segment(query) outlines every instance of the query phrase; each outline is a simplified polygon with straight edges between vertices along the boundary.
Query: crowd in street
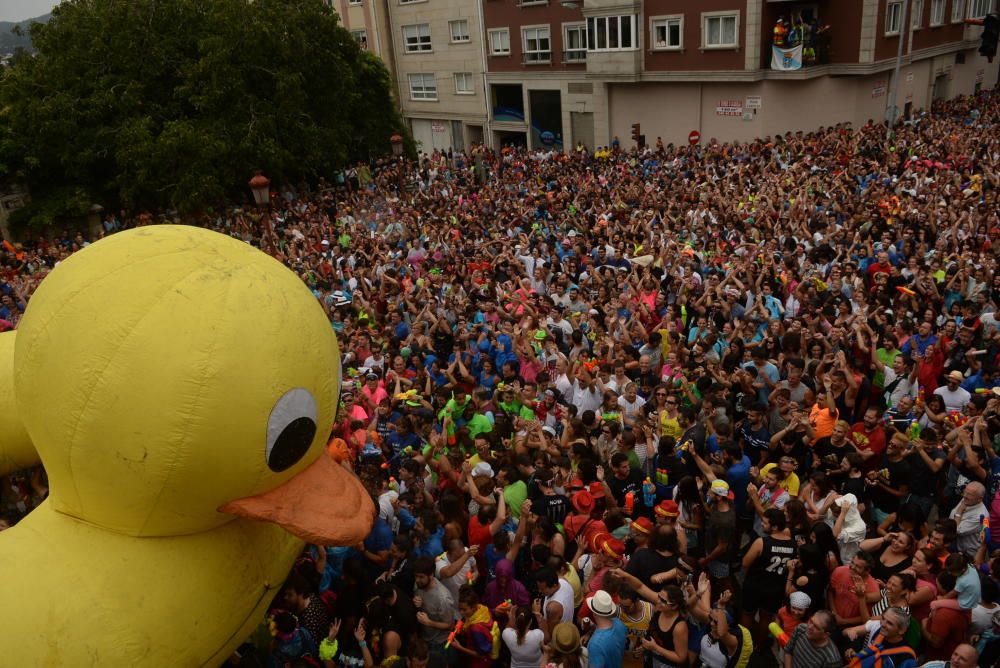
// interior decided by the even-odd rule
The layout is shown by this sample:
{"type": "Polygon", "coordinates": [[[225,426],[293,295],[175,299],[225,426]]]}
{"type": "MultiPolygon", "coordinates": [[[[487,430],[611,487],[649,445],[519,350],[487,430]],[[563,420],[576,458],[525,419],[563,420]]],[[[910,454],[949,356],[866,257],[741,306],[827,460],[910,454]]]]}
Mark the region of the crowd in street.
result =
{"type": "MultiPolygon", "coordinates": [[[[424,154],[417,161],[383,160],[328,181],[275,188],[269,213],[238,207],[191,221],[259,246],[297,273],[328,312],[343,357],[340,404],[328,447],[363,480],[379,514],[361,545],[306,549],[260,628],[232,663],[355,668],[378,666],[740,668],[775,655],[785,668],[991,666],[1000,664],[1000,328],[996,313],[1000,298],[1000,95],[988,92],[939,103],[887,134],[884,124],[841,125],[735,143],[545,152],[512,148],[424,154]]],[[[0,330],[15,328],[35,288],[51,267],[96,239],[81,233],[35,234],[0,250],[0,330]]],[[[45,473],[39,468],[0,480],[1,525],[13,524],[45,496],[45,473]]],[[[167,215],[105,215],[99,235],[171,219],[167,215]]]]}

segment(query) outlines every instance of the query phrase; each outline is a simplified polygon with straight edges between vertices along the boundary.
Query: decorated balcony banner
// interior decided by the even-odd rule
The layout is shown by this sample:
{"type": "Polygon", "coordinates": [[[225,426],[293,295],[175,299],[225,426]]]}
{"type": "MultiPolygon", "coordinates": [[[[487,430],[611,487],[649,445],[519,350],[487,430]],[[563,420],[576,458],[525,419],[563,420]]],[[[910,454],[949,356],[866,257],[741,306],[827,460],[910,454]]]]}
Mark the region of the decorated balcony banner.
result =
{"type": "Polygon", "coordinates": [[[802,68],[802,46],[801,44],[794,47],[785,49],[776,46],[772,46],[772,60],[771,69],[785,71],[798,70],[802,68]]]}

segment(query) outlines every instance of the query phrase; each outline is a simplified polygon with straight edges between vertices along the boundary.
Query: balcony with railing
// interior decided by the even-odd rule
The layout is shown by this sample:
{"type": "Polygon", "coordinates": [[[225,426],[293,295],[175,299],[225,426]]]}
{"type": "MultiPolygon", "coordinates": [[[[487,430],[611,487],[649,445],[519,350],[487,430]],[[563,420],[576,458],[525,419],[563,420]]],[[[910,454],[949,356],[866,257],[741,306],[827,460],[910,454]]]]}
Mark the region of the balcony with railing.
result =
{"type": "Polygon", "coordinates": [[[547,51],[537,51],[533,52],[526,52],[522,54],[522,65],[547,65],[551,64],[551,52],[547,51]]]}
{"type": "MultiPolygon", "coordinates": [[[[768,2],[762,9],[760,29],[761,41],[761,68],[777,71],[790,72],[828,63],[831,50],[830,39],[830,27],[824,17],[828,20],[835,18],[832,9],[833,5],[819,0],[787,0],[783,2],[768,2]]],[[[860,10],[860,0],[847,0],[844,9],[855,13],[860,10]]]]}

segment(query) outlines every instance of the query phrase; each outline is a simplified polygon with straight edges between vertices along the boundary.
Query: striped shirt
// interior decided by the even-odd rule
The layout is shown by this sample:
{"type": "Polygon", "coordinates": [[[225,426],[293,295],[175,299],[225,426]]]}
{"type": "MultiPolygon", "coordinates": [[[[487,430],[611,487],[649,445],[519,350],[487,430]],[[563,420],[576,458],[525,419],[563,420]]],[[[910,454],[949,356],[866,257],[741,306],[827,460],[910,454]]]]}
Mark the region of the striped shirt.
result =
{"type": "Polygon", "coordinates": [[[840,656],[834,643],[828,640],[827,645],[820,647],[815,647],[805,636],[807,624],[800,624],[795,630],[785,648],[786,654],[792,655],[792,668],[840,668],[844,663],[840,656]]]}
{"type": "MultiPolygon", "coordinates": [[[[870,617],[880,617],[885,611],[891,607],[899,607],[909,614],[909,610],[908,606],[894,606],[889,602],[886,590],[882,590],[881,598],[873,605],[870,611],[870,617]]],[[[874,634],[869,634],[873,637],[874,634]]]]}

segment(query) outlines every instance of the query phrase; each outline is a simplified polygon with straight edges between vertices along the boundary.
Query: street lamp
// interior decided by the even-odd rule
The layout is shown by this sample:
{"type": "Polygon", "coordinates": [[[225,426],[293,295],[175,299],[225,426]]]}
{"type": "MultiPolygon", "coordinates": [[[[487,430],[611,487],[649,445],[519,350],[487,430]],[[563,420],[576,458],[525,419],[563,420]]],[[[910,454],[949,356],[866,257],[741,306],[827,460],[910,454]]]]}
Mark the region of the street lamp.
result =
{"type": "Polygon", "coordinates": [[[249,186],[252,192],[255,201],[259,208],[269,204],[269,190],[270,180],[258,170],[249,182],[249,186]]]}
{"type": "Polygon", "coordinates": [[[248,184],[251,190],[256,204],[261,212],[262,219],[264,223],[265,235],[265,239],[267,246],[273,250],[273,231],[269,215],[267,208],[270,202],[270,189],[269,191],[270,180],[257,169],[254,176],[249,180],[248,184]]]}

